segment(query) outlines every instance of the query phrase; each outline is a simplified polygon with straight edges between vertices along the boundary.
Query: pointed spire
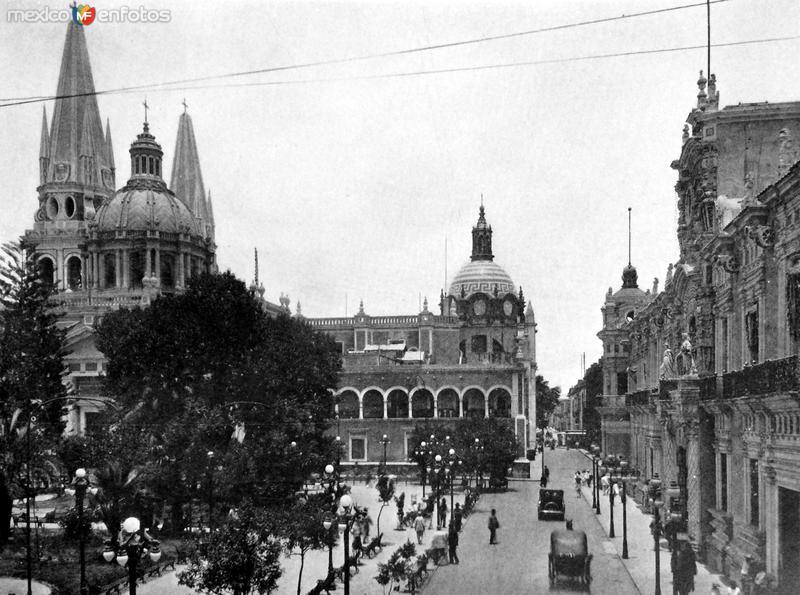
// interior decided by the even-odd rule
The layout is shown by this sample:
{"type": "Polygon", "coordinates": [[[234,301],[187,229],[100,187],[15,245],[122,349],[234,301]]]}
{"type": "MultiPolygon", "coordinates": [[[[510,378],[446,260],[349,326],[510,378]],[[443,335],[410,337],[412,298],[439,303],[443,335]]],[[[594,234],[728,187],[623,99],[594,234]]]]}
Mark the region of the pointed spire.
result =
{"type": "Polygon", "coordinates": [[[105,138],[106,159],[106,163],[109,168],[112,172],[115,172],[115,163],[110,128],[110,122],[107,118],[105,138]]]}
{"type": "Polygon", "coordinates": [[[50,161],[50,139],[48,131],[46,108],[43,105],[42,120],[42,127],[40,145],[40,184],[45,184],[50,161]]]}
{"type": "Polygon", "coordinates": [[[203,183],[197,147],[191,118],[189,114],[185,112],[180,116],[171,176],[170,188],[176,195],[192,212],[199,221],[204,236],[206,234],[206,194],[203,183]]]}
{"type": "MultiPolygon", "coordinates": [[[[91,146],[96,152],[104,148],[104,138],[83,26],[71,21],[68,25],[56,94],[50,138],[50,160],[53,165],[48,172],[48,182],[83,182],[83,169],[80,163],[81,150],[91,146]]],[[[90,177],[96,185],[101,183],[101,168],[107,166],[105,155],[92,154],[93,160],[93,172],[90,177]]]]}
{"type": "Polygon", "coordinates": [[[215,224],[213,211],[213,207],[210,188],[209,188],[206,203],[206,207],[205,211],[206,215],[206,221],[208,226],[210,230],[208,234],[212,241],[216,240],[215,239],[215,224]]]}
{"type": "MultiPolygon", "coordinates": [[[[77,180],[87,185],[93,185],[101,182],[95,177],[96,149],[93,136],[91,132],[92,128],[92,116],[90,110],[85,110],[79,149],[79,154],[81,170],[77,180]]],[[[104,142],[99,146],[104,147],[104,142]]]]}

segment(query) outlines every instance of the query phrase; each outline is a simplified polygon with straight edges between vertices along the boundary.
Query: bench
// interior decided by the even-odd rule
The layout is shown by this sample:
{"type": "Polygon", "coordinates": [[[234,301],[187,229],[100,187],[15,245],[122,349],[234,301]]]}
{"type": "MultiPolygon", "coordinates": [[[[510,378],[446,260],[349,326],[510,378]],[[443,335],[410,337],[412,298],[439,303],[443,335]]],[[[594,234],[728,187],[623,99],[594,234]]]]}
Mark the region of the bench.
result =
{"type": "Polygon", "coordinates": [[[369,544],[365,549],[364,552],[369,559],[370,559],[379,553],[382,549],[382,545],[381,541],[382,539],[383,533],[381,533],[371,540],[369,544]]]}
{"type": "Polygon", "coordinates": [[[316,586],[309,591],[307,595],[320,595],[324,592],[329,595],[331,590],[336,590],[336,582],[337,574],[335,570],[334,570],[324,579],[317,580],[316,586]]]}

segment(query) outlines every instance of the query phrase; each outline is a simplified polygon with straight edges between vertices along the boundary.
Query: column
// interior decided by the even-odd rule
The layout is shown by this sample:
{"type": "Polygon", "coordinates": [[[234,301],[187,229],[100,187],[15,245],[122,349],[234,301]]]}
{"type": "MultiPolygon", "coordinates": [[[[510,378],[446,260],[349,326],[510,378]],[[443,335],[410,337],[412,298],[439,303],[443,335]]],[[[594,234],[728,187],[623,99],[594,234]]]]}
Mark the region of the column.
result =
{"type": "Polygon", "coordinates": [[[62,249],[58,249],[56,252],[56,265],[54,273],[56,277],[56,286],[61,290],[65,290],[66,286],[65,281],[66,277],[64,269],[64,258],[62,249]]]}
{"type": "Polygon", "coordinates": [[[124,289],[128,289],[130,286],[130,252],[127,250],[122,250],[122,285],[124,289]]]}
{"type": "Polygon", "coordinates": [[[106,287],[105,263],[104,254],[99,254],[100,264],[99,268],[100,284],[100,288],[105,289],[106,287]]]}
{"type": "Polygon", "coordinates": [[[177,256],[177,261],[176,284],[176,288],[181,289],[184,287],[184,256],[183,252],[179,252],[177,256]]]}
{"type": "Polygon", "coordinates": [[[485,394],[484,395],[484,408],[485,418],[489,418],[489,395],[485,394]]]}
{"type": "Polygon", "coordinates": [[[428,345],[429,347],[428,352],[429,356],[432,356],[433,352],[433,330],[431,327],[428,331],[428,345]]]}
{"type": "Polygon", "coordinates": [[[459,394],[458,397],[458,417],[461,418],[465,417],[464,413],[463,400],[463,394],[459,394]]]}
{"type": "Polygon", "coordinates": [[[161,287],[161,266],[160,249],[156,247],[155,252],[155,266],[154,275],[156,279],[156,286],[161,287]]]}
{"type": "Polygon", "coordinates": [[[412,407],[412,395],[411,391],[409,391],[408,396],[408,418],[411,419],[412,417],[413,412],[412,407]]]}
{"type": "Polygon", "coordinates": [[[87,290],[89,287],[89,280],[91,276],[90,271],[90,255],[87,254],[81,257],[82,265],[81,269],[82,285],[82,289],[87,290]]]}
{"type": "Polygon", "coordinates": [[[433,394],[433,408],[434,406],[433,415],[434,419],[438,419],[438,396],[437,394],[433,394]]]}
{"type": "Polygon", "coordinates": [[[364,419],[363,416],[363,395],[359,395],[358,400],[359,398],[359,412],[358,419],[364,419]]]}
{"type": "Polygon", "coordinates": [[[150,277],[152,269],[151,254],[151,250],[148,246],[145,251],[146,252],[145,267],[145,277],[150,277]]]}
{"type": "Polygon", "coordinates": [[[92,274],[93,278],[92,281],[92,285],[95,289],[99,289],[100,285],[99,272],[99,252],[94,252],[91,254],[92,258],[92,274]]]}
{"type": "Polygon", "coordinates": [[[383,419],[388,419],[388,395],[384,394],[383,396],[382,394],[383,404],[383,419]]]}
{"type": "Polygon", "coordinates": [[[117,248],[115,251],[115,285],[117,289],[121,288],[122,282],[122,264],[121,251],[117,248]]]}

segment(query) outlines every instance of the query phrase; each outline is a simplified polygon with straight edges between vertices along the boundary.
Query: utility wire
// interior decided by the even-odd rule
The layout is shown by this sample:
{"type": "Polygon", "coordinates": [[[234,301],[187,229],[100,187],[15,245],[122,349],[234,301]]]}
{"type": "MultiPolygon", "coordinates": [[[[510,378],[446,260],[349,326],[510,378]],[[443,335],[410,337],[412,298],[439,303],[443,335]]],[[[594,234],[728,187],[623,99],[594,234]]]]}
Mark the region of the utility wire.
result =
{"type": "MultiPolygon", "coordinates": [[[[150,89],[166,86],[207,81],[223,78],[230,78],[332,65],[405,55],[422,52],[488,42],[611,22],[698,7],[707,7],[707,1],[611,17],[596,19],[498,35],[425,46],[401,50],[280,66],[171,81],[133,86],[83,93],[47,96],[34,96],[22,98],[0,98],[8,103],[0,104],[0,108],[59,99],[150,89]]],[[[729,0],[710,0],[711,4],[726,2],[729,0]]]]}
{"type": "MultiPolygon", "coordinates": [[[[340,77],[294,80],[252,82],[248,83],[227,83],[156,89],[151,92],[163,92],[225,88],[296,85],[396,78],[466,72],[508,68],[595,60],[685,51],[701,49],[706,49],[706,44],[698,45],[591,55],[572,57],[472,66],[382,74],[340,77]]],[[[800,35],[784,37],[770,38],[713,44],[712,47],[729,47],[768,43],[800,39],[800,35]]],[[[113,93],[128,93],[133,91],[116,91],[113,93]]]]}

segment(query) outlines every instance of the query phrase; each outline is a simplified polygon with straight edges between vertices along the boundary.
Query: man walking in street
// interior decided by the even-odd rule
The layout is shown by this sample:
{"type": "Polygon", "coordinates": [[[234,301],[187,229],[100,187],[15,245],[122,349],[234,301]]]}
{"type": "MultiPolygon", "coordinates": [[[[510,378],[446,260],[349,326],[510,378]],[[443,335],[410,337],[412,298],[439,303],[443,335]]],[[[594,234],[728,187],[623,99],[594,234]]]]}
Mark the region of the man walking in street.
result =
{"type": "Polygon", "coordinates": [[[449,555],[449,559],[450,563],[455,564],[459,564],[459,560],[457,554],[457,548],[459,539],[457,530],[456,530],[454,521],[452,519],[449,524],[448,537],[449,555]]]}
{"type": "Polygon", "coordinates": [[[422,514],[417,514],[414,524],[415,529],[418,541],[418,544],[422,544],[423,537],[425,529],[425,522],[424,518],[422,514]]]}
{"type": "Polygon", "coordinates": [[[490,544],[496,544],[496,530],[500,527],[499,522],[496,515],[496,509],[492,509],[491,514],[488,521],[488,526],[490,533],[490,544]]]}
{"type": "Polygon", "coordinates": [[[459,503],[456,503],[452,514],[453,521],[455,522],[456,530],[458,532],[460,532],[462,527],[463,512],[461,508],[459,503]]]}

